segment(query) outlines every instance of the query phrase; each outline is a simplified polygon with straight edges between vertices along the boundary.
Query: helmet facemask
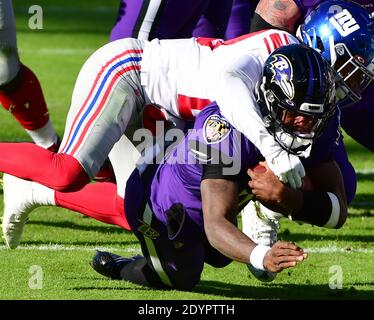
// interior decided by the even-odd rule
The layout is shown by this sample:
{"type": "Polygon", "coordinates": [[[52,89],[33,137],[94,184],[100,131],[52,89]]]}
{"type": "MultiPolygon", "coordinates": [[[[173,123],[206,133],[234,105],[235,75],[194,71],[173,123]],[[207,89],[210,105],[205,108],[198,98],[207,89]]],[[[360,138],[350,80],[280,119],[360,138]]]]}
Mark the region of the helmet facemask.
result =
{"type": "Polygon", "coordinates": [[[361,95],[374,78],[374,73],[368,70],[368,69],[364,64],[363,58],[359,57],[354,57],[350,52],[345,44],[341,43],[335,45],[335,50],[333,50],[336,55],[332,61],[332,65],[342,80],[336,82],[337,90],[337,96],[341,105],[345,107],[349,106],[361,100],[361,95]]]}
{"type": "Polygon", "coordinates": [[[260,84],[257,87],[257,99],[266,127],[280,146],[289,153],[297,155],[305,158],[309,156],[313,142],[317,138],[321,135],[329,119],[335,110],[334,101],[328,101],[324,104],[320,104],[302,103],[299,107],[292,100],[280,100],[271,89],[266,89],[265,76],[260,84]],[[304,126],[302,129],[294,125],[294,119],[300,118],[304,126]],[[324,108],[331,111],[329,113],[323,112],[324,108]]]}

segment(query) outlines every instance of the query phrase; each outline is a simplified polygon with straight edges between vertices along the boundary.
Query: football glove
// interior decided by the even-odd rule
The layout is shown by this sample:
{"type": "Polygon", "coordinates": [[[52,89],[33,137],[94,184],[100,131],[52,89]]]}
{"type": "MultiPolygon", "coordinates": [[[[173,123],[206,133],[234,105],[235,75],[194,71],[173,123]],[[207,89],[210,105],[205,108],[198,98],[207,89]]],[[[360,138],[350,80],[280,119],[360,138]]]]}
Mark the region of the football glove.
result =
{"type": "Polygon", "coordinates": [[[279,179],[281,181],[284,183],[288,183],[290,187],[294,188],[294,189],[302,187],[302,179],[305,175],[305,169],[298,156],[291,154],[287,153],[287,151],[283,150],[278,153],[269,155],[266,159],[266,161],[269,167],[279,179]]]}

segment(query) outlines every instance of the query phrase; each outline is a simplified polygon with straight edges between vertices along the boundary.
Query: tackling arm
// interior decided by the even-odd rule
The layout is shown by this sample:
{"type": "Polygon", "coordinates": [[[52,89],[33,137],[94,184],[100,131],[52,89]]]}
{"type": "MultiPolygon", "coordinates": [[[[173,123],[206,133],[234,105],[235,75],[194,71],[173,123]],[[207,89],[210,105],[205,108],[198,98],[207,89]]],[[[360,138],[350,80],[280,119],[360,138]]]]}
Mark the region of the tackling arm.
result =
{"type": "Polygon", "coordinates": [[[343,179],[339,168],[335,161],[331,161],[319,165],[309,170],[308,171],[308,176],[311,180],[314,188],[312,191],[303,191],[300,189],[293,189],[280,182],[278,178],[269,170],[261,173],[247,170],[252,180],[248,183],[253,193],[259,201],[271,209],[282,213],[286,215],[291,215],[293,219],[302,221],[317,225],[322,227],[339,228],[344,224],[347,216],[347,203],[344,188],[343,179]]]}
{"type": "Polygon", "coordinates": [[[292,243],[278,241],[271,249],[267,248],[262,253],[258,253],[258,246],[236,227],[233,222],[237,213],[238,184],[235,182],[223,179],[204,179],[201,183],[201,189],[205,230],[208,240],[212,246],[226,256],[234,260],[245,263],[253,263],[254,258],[250,255],[256,251],[256,257],[257,261],[263,268],[273,272],[279,272],[286,268],[293,267],[299,262],[303,261],[306,257],[302,249],[292,243]]]}
{"type": "Polygon", "coordinates": [[[275,174],[284,182],[289,182],[293,188],[301,187],[301,179],[305,174],[304,168],[300,160],[297,156],[289,154],[276,142],[272,134],[267,130],[256,100],[255,93],[256,82],[260,80],[262,65],[260,61],[249,54],[242,56],[228,66],[226,66],[226,70],[222,72],[220,81],[218,81],[216,96],[216,100],[224,116],[236,129],[244,134],[260,151],[275,174]]]}
{"type": "Polygon", "coordinates": [[[296,4],[294,0],[260,0],[256,8],[255,12],[259,15],[268,23],[273,26],[277,28],[286,30],[294,34],[296,24],[300,18],[301,12],[296,4]]]}

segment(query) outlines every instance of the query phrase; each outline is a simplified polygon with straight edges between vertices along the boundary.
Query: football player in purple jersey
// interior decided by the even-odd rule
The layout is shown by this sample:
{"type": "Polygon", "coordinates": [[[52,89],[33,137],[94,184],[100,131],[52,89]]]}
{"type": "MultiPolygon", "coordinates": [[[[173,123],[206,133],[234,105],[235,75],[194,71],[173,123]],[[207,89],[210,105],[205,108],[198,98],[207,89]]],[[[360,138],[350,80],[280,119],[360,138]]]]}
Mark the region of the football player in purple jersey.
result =
{"type": "MultiPolygon", "coordinates": [[[[97,272],[113,279],[124,280],[141,285],[160,288],[192,289],[199,281],[205,262],[217,268],[224,267],[233,260],[252,265],[266,273],[277,273],[304,260],[306,255],[301,248],[291,243],[280,241],[271,246],[256,245],[236,227],[237,208],[249,201],[251,194],[247,187],[247,169],[253,167],[263,159],[257,148],[225,119],[214,102],[197,116],[194,127],[177,146],[173,148],[160,165],[150,166],[142,174],[136,169],[127,182],[125,194],[125,207],[126,217],[141,245],[143,255],[128,259],[108,252],[97,252],[91,264],[97,272]]],[[[319,139],[334,111],[334,92],[333,71],[317,52],[308,47],[296,44],[279,48],[265,63],[263,81],[259,86],[259,100],[262,106],[262,114],[269,122],[269,130],[288,152],[298,152],[300,147],[295,141],[306,140],[313,145],[311,156],[302,160],[314,185],[314,191],[305,191],[293,189],[280,182],[270,170],[261,176],[251,171],[253,192],[267,205],[276,206],[285,213],[290,213],[294,219],[325,227],[338,228],[344,224],[347,212],[344,188],[339,169],[329,156],[334,140],[330,135],[330,143],[319,143],[319,139]],[[278,67],[285,71],[286,64],[292,74],[282,83],[273,81],[278,67]],[[290,98],[288,89],[294,90],[294,95],[290,98]],[[282,65],[276,63],[277,59],[282,60],[282,65]]]]}

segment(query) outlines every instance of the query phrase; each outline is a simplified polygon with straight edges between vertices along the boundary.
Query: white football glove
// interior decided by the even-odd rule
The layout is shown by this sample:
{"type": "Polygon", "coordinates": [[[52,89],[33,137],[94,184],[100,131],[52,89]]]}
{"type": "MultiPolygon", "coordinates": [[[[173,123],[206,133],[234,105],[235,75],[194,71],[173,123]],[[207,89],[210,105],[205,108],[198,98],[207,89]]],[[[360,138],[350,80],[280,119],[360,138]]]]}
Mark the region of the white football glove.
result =
{"type": "Polygon", "coordinates": [[[302,187],[302,179],[305,175],[305,169],[298,156],[287,153],[284,149],[278,153],[274,153],[267,157],[266,156],[266,161],[269,167],[280,180],[284,183],[288,183],[294,189],[302,187]]]}

